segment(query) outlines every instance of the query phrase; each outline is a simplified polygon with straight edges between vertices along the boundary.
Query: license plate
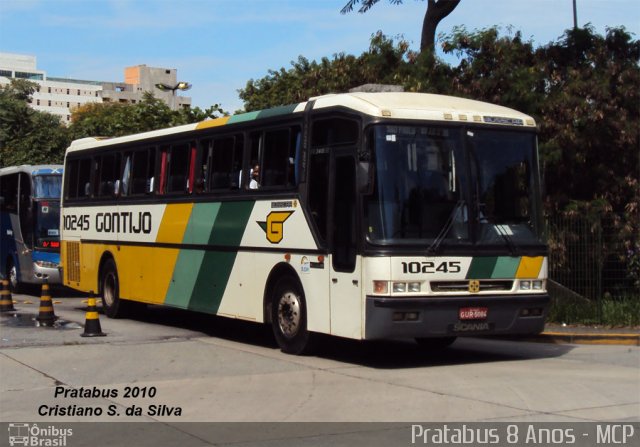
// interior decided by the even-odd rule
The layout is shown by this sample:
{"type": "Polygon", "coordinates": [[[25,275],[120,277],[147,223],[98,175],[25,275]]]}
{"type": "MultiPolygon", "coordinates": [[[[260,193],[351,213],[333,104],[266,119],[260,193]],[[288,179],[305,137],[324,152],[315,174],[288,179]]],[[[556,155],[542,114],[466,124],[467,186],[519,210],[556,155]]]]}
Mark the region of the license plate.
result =
{"type": "Polygon", "coordinates": [[[482,320],[487,318],[488,312],[488,307],[465,307],[459,309],[459,320],[482,320]]]}

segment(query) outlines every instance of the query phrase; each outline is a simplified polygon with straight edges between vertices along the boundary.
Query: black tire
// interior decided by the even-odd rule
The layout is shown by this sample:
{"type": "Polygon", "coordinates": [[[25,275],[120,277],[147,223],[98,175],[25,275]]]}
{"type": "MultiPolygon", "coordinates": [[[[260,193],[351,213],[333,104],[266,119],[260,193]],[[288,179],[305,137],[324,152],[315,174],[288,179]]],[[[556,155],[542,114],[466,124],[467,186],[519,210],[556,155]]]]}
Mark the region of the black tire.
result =
{"type": "Polygon", "coordinates": [[[435,352],[443,350],[447,348],[454,343],[457,338],[456,336],[448,336],[450,337],[426,338],[416,338],[415,340],[420,347],[425,350],[431,352],[435,352]]]}
{"type": "Polygon", "coordinates": [[[111,318],[122,318],[124,315],[124,308],[122,301],[119,297],[119,284],[117,268],[113,259],[109,258],[105,262],[101,271],[100,280],[100,294],[102,298],[102,305],[104,314],[111,318]]]}
{"type": "Polygon", "coordinates": [[[273,332],[277,342],[282,352],[290,354],[299,355],[306,354],[310,352],[312,345],[312,335],[307,328],[307,314],[306,303],[302,289],[297,280],[289,276],[286,276],[279,279],[273,290],[271,305],[271,319],[273,332]]]}

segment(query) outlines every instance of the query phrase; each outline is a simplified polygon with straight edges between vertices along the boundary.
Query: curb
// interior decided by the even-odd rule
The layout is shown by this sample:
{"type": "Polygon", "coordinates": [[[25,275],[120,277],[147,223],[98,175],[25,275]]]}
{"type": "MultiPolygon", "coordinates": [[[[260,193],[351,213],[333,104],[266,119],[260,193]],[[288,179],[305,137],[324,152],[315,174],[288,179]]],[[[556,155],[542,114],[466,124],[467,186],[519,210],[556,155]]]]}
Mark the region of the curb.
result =
{"type": "Polygon", "coordinates": [[[561,343],[578,344],[607,345],[617,345],[640,346],[640,334],[616,333],[595,333],[591,334],[583,333],[561,332],[543,332],[532,340],[538,341],[561,344],[561,343]]]}

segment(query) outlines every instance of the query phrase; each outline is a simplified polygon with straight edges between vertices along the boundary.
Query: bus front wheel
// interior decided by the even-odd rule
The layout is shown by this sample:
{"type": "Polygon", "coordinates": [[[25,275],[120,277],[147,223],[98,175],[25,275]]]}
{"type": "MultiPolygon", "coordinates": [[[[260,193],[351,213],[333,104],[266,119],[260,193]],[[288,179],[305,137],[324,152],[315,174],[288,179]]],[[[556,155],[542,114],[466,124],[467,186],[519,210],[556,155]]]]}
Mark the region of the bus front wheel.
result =
{"type": "Polygon", "coordinates": [[[309,352],[311,347],[311,335],[307,328],[307,314],[306,303],[302,289],[298,282],[289,276],[286,276],[278,280],[273,290],[271,309],[271,319],[273,332],[281,351],[290,354],[301,355],[309,352]]]}
{"type": "Polygon", "coordinates": [[[110,258],[104,264],[101,272],[100,283],[100,290],[102,298],[102,304],[104,312],[109,318],[118,318],[122,316],[122,303],[119,297],[119,285],[118,274],[115,262],[110,258]]]}

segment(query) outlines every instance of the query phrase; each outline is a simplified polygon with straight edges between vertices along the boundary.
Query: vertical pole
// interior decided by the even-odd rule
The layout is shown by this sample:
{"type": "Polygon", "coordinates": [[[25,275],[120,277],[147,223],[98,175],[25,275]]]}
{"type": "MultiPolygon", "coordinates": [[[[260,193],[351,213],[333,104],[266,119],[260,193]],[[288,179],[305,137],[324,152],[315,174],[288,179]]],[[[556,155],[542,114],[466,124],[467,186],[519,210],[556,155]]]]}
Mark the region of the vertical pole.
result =
{"type": "Polygon", "coordinates": [[[577,17],[577,0],[573,0],[573,13],[574,29],[576,29],[578,28],[577,17]]]}

